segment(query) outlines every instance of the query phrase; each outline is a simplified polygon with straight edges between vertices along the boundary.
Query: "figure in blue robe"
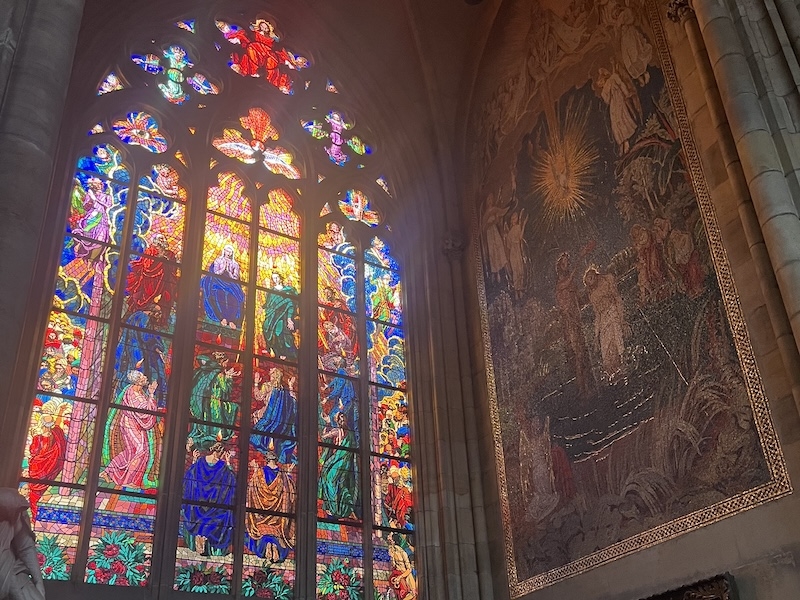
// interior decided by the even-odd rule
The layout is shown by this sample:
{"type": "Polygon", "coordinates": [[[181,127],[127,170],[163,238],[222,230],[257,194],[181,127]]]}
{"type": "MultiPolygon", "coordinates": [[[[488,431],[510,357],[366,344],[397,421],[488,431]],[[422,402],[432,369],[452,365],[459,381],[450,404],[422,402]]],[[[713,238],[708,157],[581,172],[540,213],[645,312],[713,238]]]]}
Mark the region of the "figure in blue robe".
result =
{"type": "MultiPolygon", "coordinates": [[[[297,442],[293,439],[284,439],[274,436],[289,436],[294,438],[296,434],[297,402],[291,391],[282,381],[283,374],[279,368],[272,368],[270,372],[270,381],[268,386],[271,390],[265,399],[265,405],[262,413],[254,425],[254,431],[266,432],[270,435],[255,433],[251,434],[251,445],[262,453],[266,453],[272,445],[280,463],[285,464],[297,462],[294,452],[297,442]]],[[[253,394],[257,397],[265,395],[263,389],[258,387],[258,381],[253,394]]]]}
{"type": "MultiPolygon", "coordinates": [[[[329,411],[328,416],[331,425],[335,426],[338,414],[343,413],[347,422],[354,432],[357,443],[359,439],[358,430],[358,411],[357,398],[354,385],[352,380],[347,379],[346,362],[343,357],[337,357],[337,374],[342,376],[333,378],[331,382],[325,388],[327,402],[331,403],[331,407],[329,411]]],[[[323,428],[328,423],[322,423],[323,428]]]]}
{"type": "MultiPolygon", "coordinates": [[[[167,386],[166,361],[167,347],[162,337],[156,333],[123,327],[121,331],[116,354],[115,369],[116,386],[114,397],[118,396],[127,383],[126,378],[129,371],[139,371],[145,375],[149,381],[159,382],[155,392],[158,409],[166,408],[167,386]]],[[[154,323],[160,322],[161,310],[158,305],[153,305],[146,309],[132,313],[126,321],[130,325],[145,329],[152,328],[154,323]]]]}
{"type": "Polygon", "coordinates": [[[211,452],[207,456],[197,458],[187,470],[184,477],[183,498],[185,502],[209,503],[232,507],[227,509],[216,506],[182,503],[181,534],[187,547],[205,556],[222,556],[230,554],[234,521],[232,506],[235,494],[236,476],[224,459],[225,449],[221,443],[216,443],[211,448],[211,452]]]}
{"type": "Polygon", "coordinates": [[[209,321],[220,324],[224,327],[235,329],[241,326],[242,309],[245,298],[244,292],[239,284],[234,282],[240,280],[240,267],[233,257],[234,250],[232,245],[226,245],[221,255],[215,259],[209,268],[209,274],[204,275],[201,279],[201,287],[203,295],[203,305],[206,317],[209,321]]]}

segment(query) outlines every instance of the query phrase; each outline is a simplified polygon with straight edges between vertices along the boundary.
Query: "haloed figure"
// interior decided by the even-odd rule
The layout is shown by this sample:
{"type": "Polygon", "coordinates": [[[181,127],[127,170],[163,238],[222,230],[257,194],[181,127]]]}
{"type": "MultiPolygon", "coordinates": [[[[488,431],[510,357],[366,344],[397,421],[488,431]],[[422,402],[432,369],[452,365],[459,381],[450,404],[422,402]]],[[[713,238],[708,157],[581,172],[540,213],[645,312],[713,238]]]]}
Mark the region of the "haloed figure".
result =
{"type": "Polygon", "coordinates": [[[244,292],[238,282],[240,278],[240,267],[234,256],[234,247],[229,244],[224,246],[221,254],[212,263],[209,267],[209,273],[203,276],[201,280],[201,288],[203,292],[203,304],[206,316],[208,320],[236,330],[240,325],[242,313],[242,308],[245,298],[244,292]]]}

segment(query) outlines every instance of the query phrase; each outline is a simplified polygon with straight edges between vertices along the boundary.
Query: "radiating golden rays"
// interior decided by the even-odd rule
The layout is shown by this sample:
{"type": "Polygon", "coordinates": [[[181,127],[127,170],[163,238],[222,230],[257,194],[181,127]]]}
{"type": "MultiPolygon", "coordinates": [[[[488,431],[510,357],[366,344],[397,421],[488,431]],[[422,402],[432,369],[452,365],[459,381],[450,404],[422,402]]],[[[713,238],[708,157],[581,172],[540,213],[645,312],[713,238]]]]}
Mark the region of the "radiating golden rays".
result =
{"type": "Polygon", "coordinates": [[[543,199],[541,214],[548,229],[580,219],[591,205],[593,199],[589,192],[594,174],[594,166],[600,155],[589,135],[588,128],[588,111],[579,106],[571,106],[566,109],[561,127],[551,125],[548,129],[546,141],[547,147],[539,151],[534,161],[532,184],[532,191],[543,199]]]}

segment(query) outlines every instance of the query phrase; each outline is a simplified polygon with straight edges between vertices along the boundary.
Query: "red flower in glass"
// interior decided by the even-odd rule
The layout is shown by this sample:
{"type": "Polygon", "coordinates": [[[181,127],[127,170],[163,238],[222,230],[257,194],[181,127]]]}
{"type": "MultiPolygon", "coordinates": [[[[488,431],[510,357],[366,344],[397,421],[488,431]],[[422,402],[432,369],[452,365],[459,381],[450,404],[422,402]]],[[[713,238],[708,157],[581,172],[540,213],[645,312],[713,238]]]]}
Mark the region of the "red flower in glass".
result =
{"type": "Polygon", "coordinates": [[[333,582],[341,586],[346,587],[351,583],[350,577],[346,574],[340,571],[336,571],[332,573],[331,580],[332,578],[333,582]]]}
{"type": "Polygon", "coordinates": [[[219,584],[221,581],[221,577],[219,573],[215,572],[212,572],[208,574],[208,580],[210,584],[215,585],[219,584]]]}
{"type": "Polygon", "coordinates": [[[194,586],[202,586],[205,582],[205,577],[203,573],[199,571],[195,571],[191,576],[191,584],[194,586]]]}
{"type": "Polygon", "coordinates": [[[126,567],[121,561],[117,560],[112,563],[111,568],[111,572],[118,575],[123,575],[126,571],[126,567]]]}
{"type": "Polygon", "coordinates": [[[103,550],[103,555],[109,558],[112,558],[118,556],[120,549],[118,545],[114,544],[108,544],[103,550]]]}

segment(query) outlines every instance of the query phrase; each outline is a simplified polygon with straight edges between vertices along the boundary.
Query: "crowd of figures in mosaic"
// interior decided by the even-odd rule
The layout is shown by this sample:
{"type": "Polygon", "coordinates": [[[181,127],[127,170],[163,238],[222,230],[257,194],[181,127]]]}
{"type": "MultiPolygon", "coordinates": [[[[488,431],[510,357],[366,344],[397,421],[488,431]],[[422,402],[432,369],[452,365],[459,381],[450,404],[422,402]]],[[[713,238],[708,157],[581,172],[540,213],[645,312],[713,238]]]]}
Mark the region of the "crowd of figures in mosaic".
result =
{"type": "Polygon", "coordinates": [[[388,180],[366,161],[375,151],[351,131],[356,125],[339,107],[339,90],[329,79],[319,80],[311,61],[284,48],[272,18],[255,14],[250,22],[181,20],[171,34],[152,41],[108,71],[96,90],[108,115],[91,126],[75,167],[51,313],[47,321],[19,487],[28,500],[45,578],[122,586],[150,586],[153,565],[172,571],[175,590],[292,599],[299,568],[315,571],[317,597],[323,600],[412,600],[417,597],[409,413],[406,384],[401,276],[379,206],[392,201],[388,180]],[[275,107],[291,106],[292,97],[317,92],[332,106],[323,116],[274,122],[275,107]],[[253,99],[250,108],[222,123],[208,122],[198,110],[236,90],[253,99]],[[307,161],[293,149],[294,129],[327,159],[317,174],[306,170],[307,161]],[[359,189],[328,186],[324,173],[340,169],[359,177],[359,189]],[[297,538],[297,514],[305,505],[316,522],[316,538],[297,538]],[[155,110],[128,105],[126,90],[149,87],[155,110]],[[190,141],[208,131],[210,166],[197,164],[190,141]],[[317,457],[301,455],[313,446],[298,438],[300,423],[317,424],[317,457]],[[187,110],[198,123],[178,133],[168,115],[187,110]],[[296,562],[296,550],[311,545],[316,548],[316,565],[296,562]],[[170,497],[180,497],[177,521],[169,519],[170,497]],[[299,492],[317,489],[316,501],[299,492]],[[361,174],[375,173],[369,186],[361,174]]]}
{"type": "MultiPolygon", "coordinates": [[[[504,477],[505,528],[515,595],[535,589],[627,551],[617,543],[767,484],[771,477],[735,344],[665,75],[645,3],[632,0],[574,1],[562,5],[516,2],[505,4],[493,36],[498,45],[486,63],[492,74],[477,122],[474,156],[480,192],[479,224],[488,354],[494,369],[497,419],[498,468],[504,477]]],[[[656,542],[672,534],[653,534],[656,542]]]]}

